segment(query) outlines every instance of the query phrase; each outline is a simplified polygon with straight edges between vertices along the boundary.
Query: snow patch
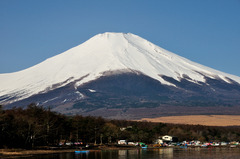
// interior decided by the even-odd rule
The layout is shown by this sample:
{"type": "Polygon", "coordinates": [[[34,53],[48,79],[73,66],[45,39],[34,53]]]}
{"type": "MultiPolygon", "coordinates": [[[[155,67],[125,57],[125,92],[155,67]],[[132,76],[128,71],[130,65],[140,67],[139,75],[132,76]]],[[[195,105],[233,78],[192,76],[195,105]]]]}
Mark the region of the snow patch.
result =
{"type": "Polygon", "coordinates": [[[68,100],[66,99],[65,99],[61,102],[64,103],[68,100]]]}
{"type": "Polygon", "coordinates": [[[50,99],[43,102],[42,104],[45,104],[56,99],[58,99],[58,97],[57,97],[50,99]]]}
{"type": "Polygon", "coordinates": [[[78,91],[75,92],[78,96],[77,100],[83,99],[84,97],[84,95],[78,91]]]}
{"type": "Polygon", "coordinates": [[[96,91],[97,90],[89,89],[88,89],[90,92],[95,93],[96,91]]]}

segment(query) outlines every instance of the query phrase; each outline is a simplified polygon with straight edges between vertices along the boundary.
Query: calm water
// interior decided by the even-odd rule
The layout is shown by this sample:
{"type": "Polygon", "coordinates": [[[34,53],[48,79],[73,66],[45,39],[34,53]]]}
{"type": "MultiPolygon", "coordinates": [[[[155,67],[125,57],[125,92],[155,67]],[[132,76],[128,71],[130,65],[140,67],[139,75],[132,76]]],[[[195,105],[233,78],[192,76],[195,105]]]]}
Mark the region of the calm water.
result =
{"type": "Polygon", "coordinates": [[[136,150],[138,149],[130,150],[103,150],[91,151],[88,153],[79,153],[81,154],[71,153],[54,154],[48,155],[40,155],[32,157],[27,158],[29,159],[157,159],[161,158],[168,159],[176,158],[185,159],[203,159],[201,158],[208,159],[216,158],[221,159],[239,159],[240,157],[240,149],[238,148],[188,148],[184,149],[170,148],[164,148],[160,149],[142,149],[136,150]]]}

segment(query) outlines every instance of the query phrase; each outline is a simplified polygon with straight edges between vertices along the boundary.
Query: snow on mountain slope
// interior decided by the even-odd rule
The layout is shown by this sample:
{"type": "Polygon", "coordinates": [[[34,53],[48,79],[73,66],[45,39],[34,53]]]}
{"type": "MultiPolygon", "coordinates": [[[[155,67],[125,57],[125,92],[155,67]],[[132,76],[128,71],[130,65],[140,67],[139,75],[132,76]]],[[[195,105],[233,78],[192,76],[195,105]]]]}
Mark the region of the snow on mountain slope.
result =
{"type": "Polygon", "coordinates": [[[134,34],[114,33],[105,33],[96,35],[84,43],[46,60],[41,63],[27,69],[18,72],[5,74],[0,74],[0,97],[2,96],[0,103],[4,103],[5,100],[7,100],[6,96],[11,97],[17,97],[10,100],[11,103],[31,96],[40,92],[51,90],[57,87],[61,87],[71,82],[78,80],[75,85],[77,87],[85,83],[98,78],[105,72],[118,70],[133,71],[140,72],[150,77],[159,81],[163,84],[168,85],[175,86],[175,85],[166,81],[161,77],[162,75],[174,78],[179,81],[187,75],[189,81],[196,83],[205,81],[204,75],[211,78],[219,78],[231,84],[229,78],[239,83],[240,83],[240,77],[221,72],[204,66],[191,61],[177,55],[159,47],[148,41],[134,34]]]}

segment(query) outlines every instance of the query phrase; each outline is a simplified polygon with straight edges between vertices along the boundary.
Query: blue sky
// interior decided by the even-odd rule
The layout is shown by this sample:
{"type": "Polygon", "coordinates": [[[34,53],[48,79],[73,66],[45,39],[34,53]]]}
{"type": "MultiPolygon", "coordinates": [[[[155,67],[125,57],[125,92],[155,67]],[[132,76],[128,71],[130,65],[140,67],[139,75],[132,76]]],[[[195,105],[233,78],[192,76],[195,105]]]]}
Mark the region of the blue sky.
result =
{"type": "Polygon", "coordinates": [[[80,0],[2,0],[0,2],[0,73],[6,73],[18,71],[25,69],[43,61],[48,58],[56,55],[82,43],[98,33],[111,32],[130,32],[146,39],[161,47],[191,60],[218,70],[240,76],[240,0],[137,0],[121,0],[117,1],[111,0],[90,0],[88,1],[80,0]]]}

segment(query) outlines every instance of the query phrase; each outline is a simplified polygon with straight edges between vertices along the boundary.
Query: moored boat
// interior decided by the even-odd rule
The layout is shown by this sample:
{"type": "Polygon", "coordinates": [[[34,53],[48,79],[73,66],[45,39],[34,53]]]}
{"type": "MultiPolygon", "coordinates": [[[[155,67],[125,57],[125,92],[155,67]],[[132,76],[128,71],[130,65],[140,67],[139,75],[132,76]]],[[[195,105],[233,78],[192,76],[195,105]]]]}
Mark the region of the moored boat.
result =
{"type": "Polygon", "coordinates": [[[76,150],[75,153],[89,153],[89,150],[76,150]]]}

